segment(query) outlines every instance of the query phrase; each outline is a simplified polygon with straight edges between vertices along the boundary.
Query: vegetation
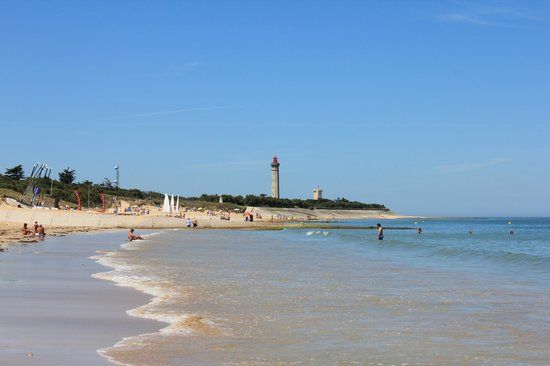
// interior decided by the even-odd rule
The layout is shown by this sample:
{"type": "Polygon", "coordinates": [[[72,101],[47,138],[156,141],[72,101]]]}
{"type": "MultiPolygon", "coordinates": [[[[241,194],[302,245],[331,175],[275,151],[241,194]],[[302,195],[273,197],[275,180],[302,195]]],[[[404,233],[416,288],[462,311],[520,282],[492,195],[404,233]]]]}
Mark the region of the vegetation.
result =
{"type": "MultiPolygon", "coordinates": [[[[68,168],[59,173],[59,180],[53,180],[49,178],[40,178],[33,181],[34,185],[41,188],[47,205],[52,205],[55,200],[63,204],[76,205],[75,190],[79,192],[83,207],[102,207],[101,194],[105,194],[107,207],[111,207],[115,200],[124,200],[138,204],[162,205],[164,198],[164,194],[152,191],[145,191],[134,188],[130,189],[118,188],[107,178],[101,183],[97,184],[87,180],[75,183],[76,171],[68,168]]],[[[206,209],[215,209],[219,208],[230,209],[245,206],[256,206],[286,208],[317,209],[375,210],[388,210],[384,205],[373,203],[365,203],[354,201],[350,201],[344,198],[315,200],[309,199],[278,199],[270,197],[264,194],[260,195],[248,195],[244,196],[222,195],[223,204],[218,204],[220,196],[204,194],[198,197],[180,198],[180,204],[190,207],[202,207],[206,209]]],[[[24,175],[23,168],[21,165],[6,170],[6,174],[0,176],[0,189],[6,189],[21,194],[31,182],[30,178],[23,179],[24,175]]],[[[31,197],[25,197],[24,201],[28,203],[31,197]]]]}
{"type": "Polygon", "coordinates": [[[72,184],[75,180],[76,176],[75,170],[70,170],[70,168],[68,167],[58,174],[59,176],[59,181],[63,183],[68,185],[72,184]]]}
{"type": "MultiPolygon", "coordinates": [[[[224,203],[233,203],[242,206],[251,206],[289,208],[315,209],[335,209],[358,210],[388,210],[384,205],[373,203],[365,203],[354,201],[350,201],[344,198],[337,198],[336,200],[324,199],[319,200],[307,199],[292,199],[282,198],[280,199],[269,197],[264,194],[258,196],[254,195],[239,196],[225,195],[221,196],[224,203]]],[[[220,196],[203,194],[199,197],[194,197],[193,199],[209,202],[218,202],[220,196]]]]}
{"type": "Polygon", "coordinates": [[[5,176],[11,178],[11,179],[20,180],[24,178],[24,172],[23,167],[21,164],[11,168],[9,168],[5,170],[5,176]]]}

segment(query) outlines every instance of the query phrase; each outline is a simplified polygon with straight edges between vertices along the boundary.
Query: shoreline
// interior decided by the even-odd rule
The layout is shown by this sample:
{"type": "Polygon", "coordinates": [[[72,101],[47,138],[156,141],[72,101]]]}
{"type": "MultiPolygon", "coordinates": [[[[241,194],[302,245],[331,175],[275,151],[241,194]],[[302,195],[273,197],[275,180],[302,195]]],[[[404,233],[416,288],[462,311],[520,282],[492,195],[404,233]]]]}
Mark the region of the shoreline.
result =
{"type": "MultiPolygon", "coordinates": [[[[10,243],[33,243],[43,240],[31,235],[23,236],[21,232],[21,226],[26,222],[30,227],[35,221],[45,226],[47,236],[63,236],[68,234],[116,229],[127,229],[131,228],[152,230],[161,229],[187,229],[185,219],[157,214],[139,216],[106,214],[84,211],[64,211],[44,209],[18,208],[2,205],[0,209],[0,252],[4,248],[1,244],[10,243]]],[[[252,222],[244,221],[242,214],[231,214],[231,220],[222,220],[218,217],[210,216],[203,212],[187,212],[188,217],[196,219],[198,223],[197,229],[227,229],[250,230],[281,230],[287,228],[304,227],[321,229],[326,227],[326,222],[374,219],[389,220],[396,219],[417,218],[421,217],[399,215],[377,211],[351,210],[314,210],[316,217],[311,217],[312,213],[308,210],[265,208],[251,207],[251,212],[257,213],[264,217],[277,217],[272,220],[256,220],[252,222]]]]}
{"type": "MultiPolygon", "coordinates": [[[[0,289],[3,293],[0,309],[6,316],[0,318],[0,335],[5,341],[0,351],[0,365],[36,364],[50,366],[62,364],[97,365],[116,365],[151,364],[140,360],[140,353],[128,354],[129,347],[158,338],[159,333],[170,337],[195,331],[219,337],[222,331],[209,321],[208,312],[203,313],[193,308],[168,316],[153,309],[160,304],[178,300],[177,293],[182,291],[165,288],[165,279],[134,271],[140,265],[125,261],[126,255],[117,255],[126,250],[141,250],[155,243],[147,240],[125,243],[125,230],[97,231],[64,237],[57,237],[35,245],[10,245],[13,250],[0,257],[0,289]]],[[[169,230],[141,232],[145,239],[169,230]]],[[[221,237],[225,234],[212,231],[199,233],[221,237]]],[[[174,230],[172,236],[188,236],[181,230],[174,230]]],[[[385,302],[387,295],[383,287],[380,295],[385,302]]],[[[190,245],[197,244],[192,239],[190,245]]]]}
{"type": "MultiPolygon", "coordinates": [[[[161,334],[173,335],[182,333],[182,326],[190,328],[184,333],[188,333],[201,326],[201,318],[190,314],[173,315],[169,317],[161,316],[150,311],[162,303],[169,302],[173,296],[160,285],[149,279],[133,276],[131,281],[127,277],[127,272],[135,268],[112,257],[125,250],[134,250],[129,248],[129,243],[125,243],[110,251],[102,252],[89,258],[106,270],[91,275],[94,279],[111,284],[118,288],[125,288],[145,296],[147,300],[126,310],[126,314],[135,319],[154,322],[156,326],[154,330],[147,332],[137,333],[120,339],[110,345],[97,349],[99,355],[113,364],[126,366],[133,365],[133,363],[121,362],[116,360],[116,350],[120,348],[147,338],[161,334]],[[109,353],[115,351],[115,356],[109,353]]],[[[130,242],[134,245],[147,245],[147,238],[161,232],[145,233],[143,241],[130,242]]]]}
{"type": "Polygon", "coordinates": [[[151,297],[133,289],[119,287],[110,282],[96,280],[93,275],[104,271],[105,267],[89,258],[100,253],[117,250],[126,232],[97,232],[53,238],[43,243],[32,245],[11,245],[12,251],[0,257],[0,288],[2,292],[0,311],[7,316],[0,317],[0,335],[4,341],[0,353],[0,364],[7,365],[27,364],[52,366],[62,364],[95,365],[108,365],[113,363],[98,353],[99,349],[110,346],[123,338],[157,330],[158,326],[156,321],[135,318],[127,314],[127,310],[147,302],[151,297]]]}

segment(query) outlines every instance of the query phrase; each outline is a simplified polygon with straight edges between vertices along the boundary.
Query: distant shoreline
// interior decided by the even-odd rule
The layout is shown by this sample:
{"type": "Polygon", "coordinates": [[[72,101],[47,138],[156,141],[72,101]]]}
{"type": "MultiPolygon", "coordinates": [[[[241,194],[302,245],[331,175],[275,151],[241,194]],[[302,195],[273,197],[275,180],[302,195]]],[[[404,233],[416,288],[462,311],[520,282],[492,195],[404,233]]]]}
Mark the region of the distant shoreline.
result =
{"type": "MultiPolygon", "coordinates": [[[[1,205],[0,210],[0,243],[10,243],[19,242],[26,243],[39,241],[33,236],[22,236],[21,229],[23,223],[27,223],[31,229],[34,222],[44,225],[48,236],[59,236],[77,232],[85,232],[110,229],[186,229],[186,219],[156,212],[146,215],[120,215],[90,211],[61,210],[30,208],[19,208],[6,205],[1,205]]],[[[327,222],[353,220],[378,219],[389,219],[416,218],[412,216],[398,215],[379,210],[323,210],[291,209],[256,207],[250,207],[246,209],[253,214],[255,220],[251,222],[245,220],[241,213],[232,213],[229,220],[221,220],[219,216],[213,216],[209,212],[186,212],[187,217],[197,220],[197,229],[228,229],[251,230],[278,230],[294,227],[301,224],[314,228],[327,222]]]]}

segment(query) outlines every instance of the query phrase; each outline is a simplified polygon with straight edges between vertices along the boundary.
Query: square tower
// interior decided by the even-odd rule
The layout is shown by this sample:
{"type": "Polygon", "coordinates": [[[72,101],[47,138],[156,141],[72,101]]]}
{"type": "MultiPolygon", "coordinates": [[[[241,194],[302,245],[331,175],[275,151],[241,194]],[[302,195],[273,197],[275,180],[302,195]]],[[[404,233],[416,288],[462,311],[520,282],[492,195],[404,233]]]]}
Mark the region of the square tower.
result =
{"type": "Polygon", "coordinates": [[[318,186],[313,192],[313,199],[316,200],[321,200],[323,199],[322,194],[323,190],[318,186]]]}

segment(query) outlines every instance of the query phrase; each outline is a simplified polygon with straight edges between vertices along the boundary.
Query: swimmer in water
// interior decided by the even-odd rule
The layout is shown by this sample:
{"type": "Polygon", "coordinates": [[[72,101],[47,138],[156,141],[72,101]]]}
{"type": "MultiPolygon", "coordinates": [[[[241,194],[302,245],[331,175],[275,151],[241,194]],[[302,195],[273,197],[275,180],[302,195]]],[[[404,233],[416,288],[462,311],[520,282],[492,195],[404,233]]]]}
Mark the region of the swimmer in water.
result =
{"type": "Polygon", "coordinates": [[[377,226],[378,233],[377,236],[378,240],[383,240],[384,236],[383,232],[383,228],[379,222],[376,226],[377,226]]]}
{"type": "Polygon", "coordinates": [[[418,228],[418,234],[423,234],[423,229],[422,228],[418,228]]]}

